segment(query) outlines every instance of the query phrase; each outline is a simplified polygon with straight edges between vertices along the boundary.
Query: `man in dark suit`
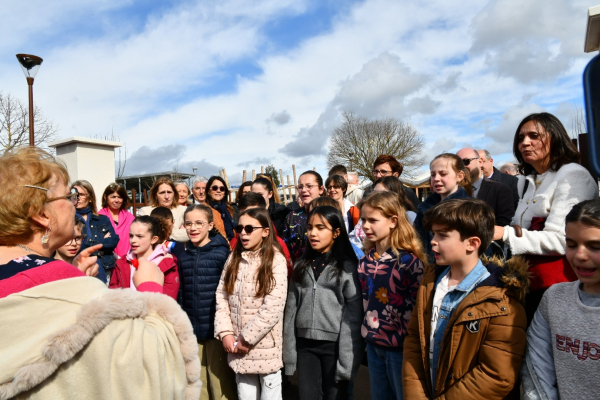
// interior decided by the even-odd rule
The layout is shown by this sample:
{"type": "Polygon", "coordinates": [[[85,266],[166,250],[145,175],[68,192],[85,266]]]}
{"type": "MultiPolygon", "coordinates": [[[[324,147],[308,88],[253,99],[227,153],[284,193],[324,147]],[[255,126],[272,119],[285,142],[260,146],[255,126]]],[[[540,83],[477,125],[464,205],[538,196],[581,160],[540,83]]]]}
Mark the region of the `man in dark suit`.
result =
{"type": "Polygon", "coordinates": [[[493,166],[493,158],[488,150],[483,149],[477,151],[479,155],[482,160],[482,168],[484,177],[496,181],[503,183],[511,188],[513,195],[514,208],[516,210],[519,199],[518,189],[517,188],[518,178],[509,174],[503,173],[493,166]]]}
{"type": "Polygon", "coordinates": [[[483,161],[476,150],[469,148],[464,148],[456,153],[463,161],[470,172],[473,189],[473,197],[485,201],[494,211],[496,221],[496,225],[501,226],[509,225],[515,212],[511,189],[506,184],[488,179],[483,176],[482,165],[483,161]]]}

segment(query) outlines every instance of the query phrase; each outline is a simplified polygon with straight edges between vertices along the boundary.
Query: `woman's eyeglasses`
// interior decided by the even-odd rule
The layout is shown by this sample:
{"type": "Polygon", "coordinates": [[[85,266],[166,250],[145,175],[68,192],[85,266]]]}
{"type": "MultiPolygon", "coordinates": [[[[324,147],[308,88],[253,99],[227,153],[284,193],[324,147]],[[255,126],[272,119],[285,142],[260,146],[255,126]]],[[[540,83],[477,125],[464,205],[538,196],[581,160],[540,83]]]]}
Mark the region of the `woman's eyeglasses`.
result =
{"type": "Polygon", "coordinates": [[[225,192],[225,188],[226,187],[222,186],[213,185],[212,187],[211,185],[211,190],[215,192],[219,191],[221,192],[225,192]]]}
{"type": "Polygon", "coordinates": [[[264,229],[264,227],[258,226],[260,227],[256,227],[249,225],[244,226],[240,225],[238,225],[233,229],[239,234],[241,234],[244,230],[247,234],[251,234],[254,230],[259,229],[264,229]]]}
{"type": "MultiPolygon", "coordinates": [[[[68,195],[51,198],[47,198],[46,202],[50,202],[62,199],[66,199],[70,200],[73,205],[77,205],[80,195],[80,194],[75,188],[71,188],[70,192],[68,195]]],[[[48,189],[42,187],[30,185],[22,185],[25,187],[48,191],[48,189]]]]}

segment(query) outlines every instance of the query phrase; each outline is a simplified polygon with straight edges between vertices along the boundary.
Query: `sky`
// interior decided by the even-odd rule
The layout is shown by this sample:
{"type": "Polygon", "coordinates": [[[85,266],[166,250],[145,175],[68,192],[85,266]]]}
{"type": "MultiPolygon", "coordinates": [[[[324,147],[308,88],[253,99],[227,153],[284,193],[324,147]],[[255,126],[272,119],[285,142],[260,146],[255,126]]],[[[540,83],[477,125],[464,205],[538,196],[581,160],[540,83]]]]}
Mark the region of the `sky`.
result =
{"type": "Polygon", "coordinates": [[[512,138],[519,121],[532,112],[547,111],[557,115],[571,134],[576,130],[572,120],[583,106],[582,75],[585,66],[594,54],[583,53],[588,9],[600,2],[576,0],[434,0],[422,1],[366,0],[241,0],[197,1],[76,0],[30,1],[5,0],[1,2],[0,49],[0,91],[27,102],[27,85],[14,54],[35,54],[45,59],[34,82],[34,102],[59,128],[59,137],[115,137],[127,147],[126,175],[175,170],[209,176],[225,168],[231,184],[240,183],[243,169],[250,171],[270,164],[290,175],[294,163],[298,172],[313,168],[325,175],[328,138],[347,111],[369,118],[396,118],[414,126],[426,139],[422,154],[427,161],[445,150],[454,152],[464,147],[487,148],[498,166],[512,160],[512,138]]]}

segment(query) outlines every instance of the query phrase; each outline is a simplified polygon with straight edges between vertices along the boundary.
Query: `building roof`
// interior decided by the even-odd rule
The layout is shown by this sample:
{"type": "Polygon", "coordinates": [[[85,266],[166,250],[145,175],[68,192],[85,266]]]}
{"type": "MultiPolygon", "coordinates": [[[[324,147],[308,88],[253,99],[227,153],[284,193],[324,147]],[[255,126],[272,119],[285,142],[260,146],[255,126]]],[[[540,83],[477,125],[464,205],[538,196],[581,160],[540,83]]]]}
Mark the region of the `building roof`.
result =
{"type": "Polygon", "coordinates": [[[157,172],[146,174],[133,175],[127,176],[123,176],[116,178],[119,180],[123,180],[143,178],[148,178],[164,176],[168,176],[170,177],[174,175],[180,176],[182,178],[187,179],[195,177],[196,175],[192,173],[187,173],[172,171],[167,171],[165,172],[157,172]]]}

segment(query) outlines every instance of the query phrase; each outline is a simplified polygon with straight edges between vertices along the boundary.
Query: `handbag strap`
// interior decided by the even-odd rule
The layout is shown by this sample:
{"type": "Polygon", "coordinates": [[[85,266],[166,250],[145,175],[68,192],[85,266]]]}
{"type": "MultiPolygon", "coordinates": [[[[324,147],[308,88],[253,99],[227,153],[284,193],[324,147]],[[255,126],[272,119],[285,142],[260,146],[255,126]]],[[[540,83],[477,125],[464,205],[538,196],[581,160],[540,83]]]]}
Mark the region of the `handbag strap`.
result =
{"type": "Polygon", "coordinates": [[[525,182],[523,190],[521,197],[522,200],[524,198],[524,194],[525,194],[529,185],[529,181],[525,176],[525,182]]]}

